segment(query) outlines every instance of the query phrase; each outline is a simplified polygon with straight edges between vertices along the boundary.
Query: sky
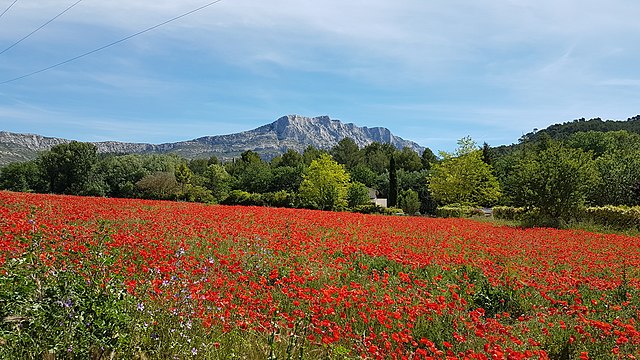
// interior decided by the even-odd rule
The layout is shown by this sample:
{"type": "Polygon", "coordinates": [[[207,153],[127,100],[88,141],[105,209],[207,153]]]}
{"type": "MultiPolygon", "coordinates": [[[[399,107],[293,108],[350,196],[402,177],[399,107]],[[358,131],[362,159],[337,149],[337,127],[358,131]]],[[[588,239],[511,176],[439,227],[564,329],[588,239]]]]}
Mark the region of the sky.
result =
{"type": "MultiPolygon", "coordinates": [[[[83,141],[172,142],[253,129],[289,114],[330,117],[360,126],[389,128],[392,133],[435,150],[453,151],[457,140],[466,136],[493,146],[515,143],[526,132],[583,117],[622,120],[640,114],[640,21],[640,2],[634,0],[307,0],[223,0],[200,11],[80,59],[28,77],[0,85],[0,130],[31,133],[83,141]]],[[[60,17],[15,46],[0,54],[0,83],[58,64],[203,6],[212,0],[83,0],[60,17]]],[[[78,0],[17,0],[0,0],[0,31],[0,53],[78,0]]]]}

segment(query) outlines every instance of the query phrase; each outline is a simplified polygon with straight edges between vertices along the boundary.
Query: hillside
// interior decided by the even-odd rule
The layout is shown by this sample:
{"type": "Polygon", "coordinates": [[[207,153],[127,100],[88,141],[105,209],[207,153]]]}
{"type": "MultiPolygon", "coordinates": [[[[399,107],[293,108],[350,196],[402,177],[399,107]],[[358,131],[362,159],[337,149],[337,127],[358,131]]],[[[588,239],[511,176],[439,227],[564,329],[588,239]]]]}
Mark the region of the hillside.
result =
{"type": "MultiPolygon", "coordinates": [[[[213,155],[223,160],[228,160],[247,150],[254,150],[264,158],[268,159],[283,153],[290,149],[301,152],[310,145],[319,148],[330,148],[346,137],[350,137],[361,147],[373,142],[389,143],[398,148],[408,147],[418,152],[424,149],[417,143],[403,139],[392,134],[389,129],[380,127],[360,127],[350,123],[346,123],[323,116],[311,118],[297,115],[289,115],[280,118],[274,122],[248,131],[233,134],[201,137],[196,139],[180,142],[159,144],[129,143],[112,141],[95,143],[100,153],[173,153],[188,159],[209,157],[213,155]]],[[[16,161],[23,161],[36,158],[38,152],[50,149],[54,145],[72,141],[68,139],[54,138],[31,134],[20,134],[3,131],[0,134],[0,165],[16,161]]]]}
{"type": "Polygon", "coordinates": [[[603,121],[600,117],[588,120],[582,118],[560,124],[554,124],[544,129],[526,134],[521,139],[521,141],[535,141],[545,134],[550,136],[553,139],[561,140],[567,138],[571,135],[578,132],[595,131],[604,132],[624,130],[634,133],[640,133],[640,114],[625,121],[613,120],[607,120],[603,121]]]}

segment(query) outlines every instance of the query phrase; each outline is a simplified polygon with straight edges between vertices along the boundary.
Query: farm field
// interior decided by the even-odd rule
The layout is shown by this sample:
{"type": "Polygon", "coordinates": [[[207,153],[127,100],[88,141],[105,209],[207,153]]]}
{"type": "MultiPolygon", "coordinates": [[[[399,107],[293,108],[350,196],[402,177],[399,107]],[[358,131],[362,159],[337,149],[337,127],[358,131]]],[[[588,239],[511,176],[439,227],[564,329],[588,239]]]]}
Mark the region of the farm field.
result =
{"type": "Polygon", "coordinates": [[[548,229],[519,229],[466,220],[395,217],[276,208],[211,206],[203,204],[0,192],[0,358],[187,359],[612,359],[640,358],[640,238],[548,229]]]}

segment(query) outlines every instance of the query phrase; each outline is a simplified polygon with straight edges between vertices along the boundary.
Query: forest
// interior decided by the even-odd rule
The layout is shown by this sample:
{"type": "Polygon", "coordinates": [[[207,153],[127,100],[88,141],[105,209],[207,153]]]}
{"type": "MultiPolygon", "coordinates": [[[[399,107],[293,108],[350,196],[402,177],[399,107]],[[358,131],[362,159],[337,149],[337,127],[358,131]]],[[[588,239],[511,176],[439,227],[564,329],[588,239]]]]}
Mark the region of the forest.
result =
{"type": "Polygon", "coordinates": [[[481,146],[468,137],[459,140],[456,151],[435,154],[427,147],[421,155],[408,148],[397,149],[388,144],[375,143],[359,148],[352,139],[346,138],[330,149],[319,149],[309,146],[301,153],[291,150],[266,162],[255,151],[246,151],[237,159],[224,163],[215,158],[186,160],[175,155],[99,154],[94,144],[77,142],[62,144],[40,154],[36,160],[10,164],[0,169],[0,188],[13,191],[114,197],[174,200],[235,205],[252,205],[395,214],[454,216],[477,213],[479,208],[495,208],[500,216],[522,217],[536,225],[560,226],[577,218],[584,208],[612,206],[632,207],[640,205],[640,133],[601,126],[607,123],[594,119],[589,121],[579,120],[524,135],[516,145],[493,148],[486,143],[481,146]],[[370,203],[373,196],[387,199],[388,209],[370,203]],[[579,131],[596,127],[599,131],[579,131]]]}

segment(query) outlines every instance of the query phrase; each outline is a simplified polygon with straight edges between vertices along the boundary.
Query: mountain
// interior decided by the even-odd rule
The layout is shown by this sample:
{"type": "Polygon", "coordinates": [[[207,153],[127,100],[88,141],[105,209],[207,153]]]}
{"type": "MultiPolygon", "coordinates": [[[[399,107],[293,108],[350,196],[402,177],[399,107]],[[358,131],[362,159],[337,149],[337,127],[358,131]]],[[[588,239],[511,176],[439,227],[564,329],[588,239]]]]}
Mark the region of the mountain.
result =
{"type": "MultiPolygon", "coordinates": [[[[327,116],[310,118],[297,115],[288,115],[280,118],[274,122],[249,131],[226,135],[208,136],[182,142],[158,144],[132,143],[110,141],[94,143],[100,153],[173,153],[188,159],[209,157],[213,155],[224,161],[239,156],[243,151],[254,150],[267,160],[292,149],[301,152],[309,145],[319,148],[330,148],[346,137],[350,137],[361,147],[374,142],[389,143],[398,148],[408,147],[420,153],[425,149],[420,145],[393,135],[388,129],[380,127],[367,128],[331,119],[327,116]]],[[[47,150],[58,144],[70,142],[71,140],[41,136],[32,134],[20,134],[0,131],[0,166],[12,162],[34,159],[39,151],[47,150]]]]}

